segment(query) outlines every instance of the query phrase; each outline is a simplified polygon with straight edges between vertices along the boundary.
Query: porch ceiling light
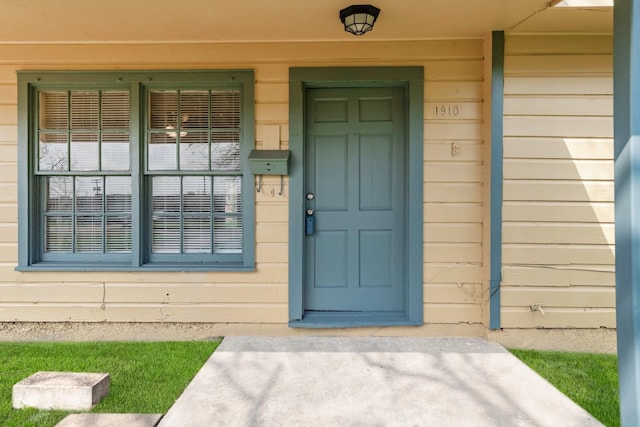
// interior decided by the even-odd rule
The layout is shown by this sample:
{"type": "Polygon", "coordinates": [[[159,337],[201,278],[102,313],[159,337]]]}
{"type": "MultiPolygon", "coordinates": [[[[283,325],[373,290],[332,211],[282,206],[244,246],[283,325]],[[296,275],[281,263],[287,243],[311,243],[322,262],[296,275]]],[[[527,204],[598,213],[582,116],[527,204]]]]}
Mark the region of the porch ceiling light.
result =
{"type": "Polygon", "coordinates": [[[352,5],[340,11],[340,20],[344,25],[345,31],[349,32],[355,35],[361,35],[369,31],[371,31],[380,11],[377,7],[370,5],[352,5]]]}

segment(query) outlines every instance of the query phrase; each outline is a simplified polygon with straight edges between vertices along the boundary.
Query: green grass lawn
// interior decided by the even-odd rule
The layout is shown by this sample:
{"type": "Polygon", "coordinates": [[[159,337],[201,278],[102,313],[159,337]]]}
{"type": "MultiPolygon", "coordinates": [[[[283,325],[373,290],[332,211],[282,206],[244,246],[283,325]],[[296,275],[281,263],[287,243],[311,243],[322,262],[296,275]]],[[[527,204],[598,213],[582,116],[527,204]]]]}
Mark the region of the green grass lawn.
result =
{"type": "Polygon", "coordinates": [[[103,372],[111,374],[110,394],[94,408],[93,412],[134,413],[166,413],[170,407],[218,345],[219,341],[200,342],[125,342],[55,343],[0,343],[0,427],[53,426],[69,413],[60,411],[41,411],[30,409],[12,409],[12,385],[38,371],[103,372]]]}
{"type": "Polygon", "coordinates": [[[527,350],[509,350],[517,357],[561,391],[608,427],[615,427],[620,425],[617,359],[615,355],[531,351],[527,350]]]}

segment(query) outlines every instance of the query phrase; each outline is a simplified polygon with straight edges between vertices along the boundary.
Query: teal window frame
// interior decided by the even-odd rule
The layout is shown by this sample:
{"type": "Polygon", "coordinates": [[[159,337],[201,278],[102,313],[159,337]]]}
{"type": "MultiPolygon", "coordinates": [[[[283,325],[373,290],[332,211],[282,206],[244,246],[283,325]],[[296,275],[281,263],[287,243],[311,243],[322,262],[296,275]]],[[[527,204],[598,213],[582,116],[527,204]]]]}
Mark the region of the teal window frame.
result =
{"type": "MultiPolygon", "coordinates": [[[[254,116],[254,70],[217,71],[207,70],[187,71],[18,71],[18,264],[15,270],[22,271],[253,271],[255,267],[255,196],[248,158],[255,141],[254,116]],[[208,254],[168,257],[151,257],[151,228],[149,224],[151,212],[150,175],[148,178],[145,158],[147,102],[145,92],[162,87],[173,90],[238,90],[240,94],[240,171],[233,174],[241,176],[241,189],[242,253],[231,256],[208,254]],[[43,212],[43,184],[37,173],[37,154],[38,150],[37,125],[38,92],[50,90],[127,90],[130,95],[130,172],[123,173],[132,179],[131,216],[131,253],[97,257],[93,255],[75,254],[54,257],[53,261],[43,260],[41,216],[43,212]]],[[[218,176],[217,172],[208,172],[204,175],[218,176]]],[[[93,175],[105,175],[102,171],[93,175]]]]}

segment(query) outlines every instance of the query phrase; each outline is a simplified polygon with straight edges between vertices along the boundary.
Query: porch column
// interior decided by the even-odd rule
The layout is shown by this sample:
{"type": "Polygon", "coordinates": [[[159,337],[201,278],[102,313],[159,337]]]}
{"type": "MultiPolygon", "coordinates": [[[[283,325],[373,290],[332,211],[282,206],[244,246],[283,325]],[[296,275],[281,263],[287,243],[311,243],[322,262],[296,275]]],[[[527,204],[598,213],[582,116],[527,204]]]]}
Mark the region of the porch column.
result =
{"type": "Polygon", "coordinates": [[[621,421],[623,426],[640,426],[639,410],[640,406],[640,0],[616,0],[614,10],[614,129],[616,237],[616,287],[618,354],[620,386],[621,421]]]}

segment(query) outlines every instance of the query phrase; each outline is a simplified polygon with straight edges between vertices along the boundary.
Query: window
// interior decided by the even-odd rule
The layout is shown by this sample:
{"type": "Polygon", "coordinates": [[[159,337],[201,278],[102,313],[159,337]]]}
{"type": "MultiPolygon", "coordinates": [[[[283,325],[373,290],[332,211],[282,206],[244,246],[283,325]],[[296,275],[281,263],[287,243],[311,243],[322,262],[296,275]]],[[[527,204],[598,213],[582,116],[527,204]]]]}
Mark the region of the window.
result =
{"type": "Polygon", "coordinates": [[[182,270],[251,269],[254,257],[253,180],[245,163],[253,143],[253,72],[164,72],[87,73],[23,72],[19,74],[20,100],[19,143],[20,269],[145,269],[182,270]]]}

